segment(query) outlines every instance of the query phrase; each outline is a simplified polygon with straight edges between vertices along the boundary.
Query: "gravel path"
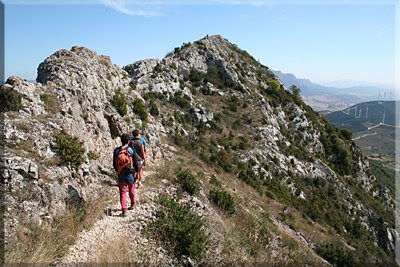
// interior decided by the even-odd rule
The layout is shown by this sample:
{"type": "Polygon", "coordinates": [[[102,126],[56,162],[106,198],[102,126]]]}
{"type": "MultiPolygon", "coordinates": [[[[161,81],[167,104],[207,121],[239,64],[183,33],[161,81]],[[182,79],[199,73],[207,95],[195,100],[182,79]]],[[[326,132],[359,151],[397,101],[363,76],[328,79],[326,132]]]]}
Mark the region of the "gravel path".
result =
{"type": "MultiPolygon", "coordinates": [[[[173,264],[173,260],[163,248],[159,246],[153,241],[148,239],[144,233],[144,229],[148,223],[154,216],[157,206],[154,200],[162,188],[147,189],[145,182],[141,188],[136,191],[139,199],[138,205],[134,210],[128,211],[126,217],[120,217],[120,203],[116,201],[111,207],[107,207],[111,214],[105,216],[94,224],[92,228],[87,230],[82,231],[75,244],[69,250],[56,266],[75,266],[90,263],[111,263],[120,262],[125,263],[129,262],[140,263],[144,263],[152,265],[167,264],[173,264]],[[141,203],[140,199],[146,199],[146,203],[141,203]]],[[[147,175],[151,175],[150,171],[147,175]]]]}

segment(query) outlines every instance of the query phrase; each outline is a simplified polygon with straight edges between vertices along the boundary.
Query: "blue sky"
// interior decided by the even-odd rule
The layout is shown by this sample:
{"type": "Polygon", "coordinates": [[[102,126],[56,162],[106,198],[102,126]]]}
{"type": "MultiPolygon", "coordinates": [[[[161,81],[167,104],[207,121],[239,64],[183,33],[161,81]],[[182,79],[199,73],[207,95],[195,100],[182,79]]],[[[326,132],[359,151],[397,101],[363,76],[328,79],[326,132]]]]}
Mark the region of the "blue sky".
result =
{"type": "Polygon", "coordinates": [[[395,1],[357,1],[323,1],[304,1],[302,5],[294,1],[255,0],[251,1],[237,0],[170,1],[150,0],[96,0],[69,1],[70,5],[66,5],[61,1],[37,1],[11,0],[5,1],[5,76],[17,75],[30,80],[35,79],[37,66],[48,56],[62,48],[70,49],[74,45],[86,46],[100,54],[109,55],[114,63],[122,67],[137,60],[149,58],[161,58],[175,47],[185,42],[192,42],[208,34],[220,34],[251,54],[263,64],[275,70],[293,73],[299,77],[322,83],[337,80],[345,79],[394,84],[395,74],[395,1]]]}

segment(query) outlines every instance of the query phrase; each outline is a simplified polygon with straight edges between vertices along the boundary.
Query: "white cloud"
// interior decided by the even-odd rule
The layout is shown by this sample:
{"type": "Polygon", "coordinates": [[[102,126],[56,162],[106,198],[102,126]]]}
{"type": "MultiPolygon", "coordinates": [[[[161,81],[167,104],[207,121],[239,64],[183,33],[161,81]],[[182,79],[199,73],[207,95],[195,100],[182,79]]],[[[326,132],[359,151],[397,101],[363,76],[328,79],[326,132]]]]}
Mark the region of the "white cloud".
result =
{"type": "Polygon", "coordinates": [[[150,8],[159,7],[159,9],[168,6],[212,5],[238,5],[262,7],[269,7],[277,5],[394,5],[397,0],[97,0],[101,3],[118,11],[128,15],[141,16],[148,16],[148,17],[161,15],[161,13],[153,11],[145,11],[143,7],[150,8]]]}
{"type": "Polygon", "coordinates": [[[123,0],[101,0],[101,1],[104,5],[112,8],[119,12],[129,15],[140,16],[144,16],[149,17],[162,15],[160,13],[152,11],[146,11],[142,9],[136,8],[138,7],[133,7],[129,5],[129,1],[123,0]]]}

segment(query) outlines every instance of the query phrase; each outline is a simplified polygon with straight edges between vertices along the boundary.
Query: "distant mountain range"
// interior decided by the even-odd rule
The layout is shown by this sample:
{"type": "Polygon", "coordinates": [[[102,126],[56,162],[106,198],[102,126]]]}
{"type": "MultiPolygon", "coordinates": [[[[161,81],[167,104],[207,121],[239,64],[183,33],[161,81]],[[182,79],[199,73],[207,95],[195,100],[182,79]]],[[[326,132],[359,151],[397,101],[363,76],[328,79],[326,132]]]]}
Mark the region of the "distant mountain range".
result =
{"type": "Polygon", "coordinates": [[[326,86],[314,83],[307,79],[297,78],[294,74],[288,73],[284,73],[280,71],[272,71],[283,83],[288,88],[293,85],[295,85],[301,89],[301,93],[304,101],[318,111],[323,112],[328,112],[341,110],[355,104],[368,101],[381,99],[390,100],[394,100],[394,89],[382,86],[372,86],[371,83],[350,81],[346,80],[335,82],[331,82],[330,84],[335,84],[339,87],[326,86]],[[358,86],[344,87],[346,88],[340,87],[346,84],[346,81],[348,85],[352,84],[354,85],[358,84],[358,86]]]}
{"type": "Polygon", "coordinates": [[[328,82],[321,84],[321,85],[329,87],[333,87],[342,88],[365,86],[369,87],[388,88],[393,88],[395,87],[394,84],[382,83],[369,82],[361,81],[357,81],[353,80],[343,79],[344,80],[340,80],[328,82]]]}

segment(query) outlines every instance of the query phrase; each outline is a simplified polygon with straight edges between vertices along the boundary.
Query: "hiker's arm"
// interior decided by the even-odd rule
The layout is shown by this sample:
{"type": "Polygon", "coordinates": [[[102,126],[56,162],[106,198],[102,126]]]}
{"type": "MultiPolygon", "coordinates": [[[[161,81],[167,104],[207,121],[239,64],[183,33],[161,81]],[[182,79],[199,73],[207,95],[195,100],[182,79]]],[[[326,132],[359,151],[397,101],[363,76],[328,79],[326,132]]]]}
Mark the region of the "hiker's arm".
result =
{"type": "Polygon", "coordinates": [[[142,154],[144,157],[144,165],[147,165],[147,157],[144,147],[144,145],[141,146],[142,154]]]}
{"type": "Polygon", "coordinates": [[[134,156],[136,152],[135,151],[134,149],[130,148],[130,151],[132,159],[132,171],[133,175],[135,172],[136,174],[138,170],[137,169],[135,161],[135,156],[134,156]]]}

